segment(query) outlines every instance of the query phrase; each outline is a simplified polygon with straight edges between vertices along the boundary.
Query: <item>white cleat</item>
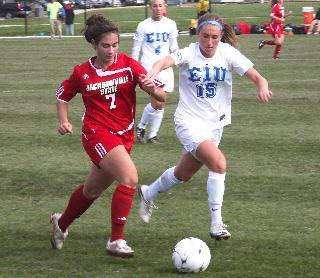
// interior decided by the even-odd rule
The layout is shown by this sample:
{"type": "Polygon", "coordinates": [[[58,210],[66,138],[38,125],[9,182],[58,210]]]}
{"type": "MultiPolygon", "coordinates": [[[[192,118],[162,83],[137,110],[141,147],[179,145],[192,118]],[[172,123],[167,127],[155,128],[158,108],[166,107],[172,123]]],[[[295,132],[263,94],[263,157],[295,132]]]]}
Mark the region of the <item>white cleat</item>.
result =
{"type": "Polygon", "coordinates": [[[158,207],[154,205],[155,204],[151,201],[146,200],[144,196],[145,196],[145,192],[148,190],[148,186],[146,185],[142,185],[142,186],[138,188],[138,190],[141,200],[140,199],[139,215],[141,219],[144,223],[149,223],[150,219],[152,215],[152,210],[154,209],[158,209],[158,207]]]}
{"type": "Polygon", "coordinates": [[[210,230],[210,236],[215,239],[218,240],[224,239],[225,240],[229,239],[231,237],[231,233],[226,229],[227,227],[228,226],[222,223],[218,223],[220,224],[214,225],[212,226],[210,230]]]}
{"type": "Polygon", "coordinates": [[[60,250],[61,249],[62,249],[64,242],[68,234],[68,230],[67,230],[63,233],[60,228],[58,224],[58,220],[59,220],[62,214],[60,213],[53,213],[50,218],[50,222],[53,226],[52,230],[51,239],[52,248],[60,250]]]}
{"type": "Polygon", "coordinates": [[[134,251],[131,247],[127,245],[126,241],[122,239],[119,239],[114,241],[110,241],[110,239],[109,239],[106,246],[106,249],[109,255],[114,256],[125,258],[133,257],[134,255],[134,251]]]}

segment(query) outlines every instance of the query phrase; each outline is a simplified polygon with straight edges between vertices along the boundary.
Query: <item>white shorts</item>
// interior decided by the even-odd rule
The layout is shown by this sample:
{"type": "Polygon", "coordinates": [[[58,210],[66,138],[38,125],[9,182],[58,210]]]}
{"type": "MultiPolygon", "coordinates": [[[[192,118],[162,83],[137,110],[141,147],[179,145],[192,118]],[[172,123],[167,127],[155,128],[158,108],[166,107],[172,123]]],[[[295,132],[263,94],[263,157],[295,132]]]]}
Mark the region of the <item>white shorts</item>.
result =
{"type": "Polygon", "coordinates": [[[175,128],[176,134],[179,140],[183,146],[184,153],[190,153],[197,159],[196,155],[196,151],[199,145],[203,142],[207,140],[211,139],[217,147],[220,143],[223,132],[223,127],[218,129],[213,129],[203,123],[188,121],[188,122],[175,119],[175,128]]]}
{"type": "Polygon", "coordinates": [[[166,69],[161,71],[158,76],[158,79],[166,85],[163,88],[164,91],[170,93],[174,91],[174,73],[172,67],[166,69]]]}

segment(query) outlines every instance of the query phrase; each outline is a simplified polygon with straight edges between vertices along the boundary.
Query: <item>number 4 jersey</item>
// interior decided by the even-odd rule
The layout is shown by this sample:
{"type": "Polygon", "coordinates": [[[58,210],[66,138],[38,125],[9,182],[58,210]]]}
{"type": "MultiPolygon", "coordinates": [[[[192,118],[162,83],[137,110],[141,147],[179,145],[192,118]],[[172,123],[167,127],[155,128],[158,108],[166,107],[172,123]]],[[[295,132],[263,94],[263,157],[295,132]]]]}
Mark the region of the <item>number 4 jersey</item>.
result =
{"type": "Polygon", "coordinates": [[[198,43],[192,43],[187,47],[171,54],[171,57],[175,60],[175,64],[179,67],[179,91],[180,97],[178,106],[175,115],[175,121],[194,122],[198,125],[202,123],[211,128],[216,129],[220,128],[231,123],[232,76],[232,69],[240,75],[243,75],[247,70],[253,66],[253,63],[249,60],[236,49],[227,43],[219,42],[215,53],[212,58],[207,58],[202,55],[198,43]]]}
{"type": "MultiPolygon", "coordinates": [[[[153,20],[151,17],[146,19],[138,24],[137,29],[134,35],[134,40],[142,42],[142,52],[141,63],[147,70],[151,69],[153,64],[158,60],[166,56],[172,51],[178,48],[176,40],[178,36],[178,30],[175,22],[167,17],[162,17],[162,19],[158,21],[153,20]]],[[[139,57],[132,57],[137,59],[139,57]]]]}
{"type": "MultiPolygon", "coordinates": [[[[135,89],[138,83],[138,79],[141,74],[146,74],[145,68],[138,62],[124,54],[117,53],[113,64],[106,69],[99,69],[94,66],[94,61],[97,57],[93,57],[84,63],[79,65],[75,66],[73,72],[69,78],[63,81],[59,88],[56,92],[56,96],[59,101],[68,102],[79,92],[82,96],[83,102],[85,106],[85,113],[83,117],[83,129],[88,130],[106,128],[111,131],[120,135],[132,129],[134,125],[135,112],[136,108],[136,94],[135,89]]],[[[164,86],[160,82],[158,86],[164,86]]]]}

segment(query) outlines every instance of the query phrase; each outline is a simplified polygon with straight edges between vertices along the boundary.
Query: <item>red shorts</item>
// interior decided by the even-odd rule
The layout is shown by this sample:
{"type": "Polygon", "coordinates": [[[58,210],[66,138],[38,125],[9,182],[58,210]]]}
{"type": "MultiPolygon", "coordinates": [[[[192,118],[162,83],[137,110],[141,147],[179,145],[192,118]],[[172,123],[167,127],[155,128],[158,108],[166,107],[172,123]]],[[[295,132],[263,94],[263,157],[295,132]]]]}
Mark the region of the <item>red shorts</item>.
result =
{"type": "Polygon", "coordinates": [[[270,26],[272,33],[273,38],[279,38],[283,35],[284,29],[282,24],[270,24],[270,26]]]}
{"type": "Polygon", "coordinates": [[[131,149],[134,142],[134,129],[126,132],[121,135],[116,134],[106,129],[102,130],[82,131],[82,143],[85,150],[91,160],[95,165],[99,167],[99,163],[108,152],[114,148],[119,145],[123,145],[126,149],[129,154],[130,154],[131,149]]]}

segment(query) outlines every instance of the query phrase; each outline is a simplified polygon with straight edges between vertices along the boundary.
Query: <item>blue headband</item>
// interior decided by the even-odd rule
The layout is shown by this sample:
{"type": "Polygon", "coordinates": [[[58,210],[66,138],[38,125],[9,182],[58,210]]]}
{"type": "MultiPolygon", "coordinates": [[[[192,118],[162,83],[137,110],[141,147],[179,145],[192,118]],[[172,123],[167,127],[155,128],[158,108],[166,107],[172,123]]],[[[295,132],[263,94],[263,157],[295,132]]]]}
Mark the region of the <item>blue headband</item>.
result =
{"type": "Polygon", "coordinates": [[[217,21],[213,20],[206,20],[202,21],[197,27],[197,31],[198,30],[203,26],[209,24],[214,25],[221,29],[221,30],[223,29],[223,25],[217,21]]]}

